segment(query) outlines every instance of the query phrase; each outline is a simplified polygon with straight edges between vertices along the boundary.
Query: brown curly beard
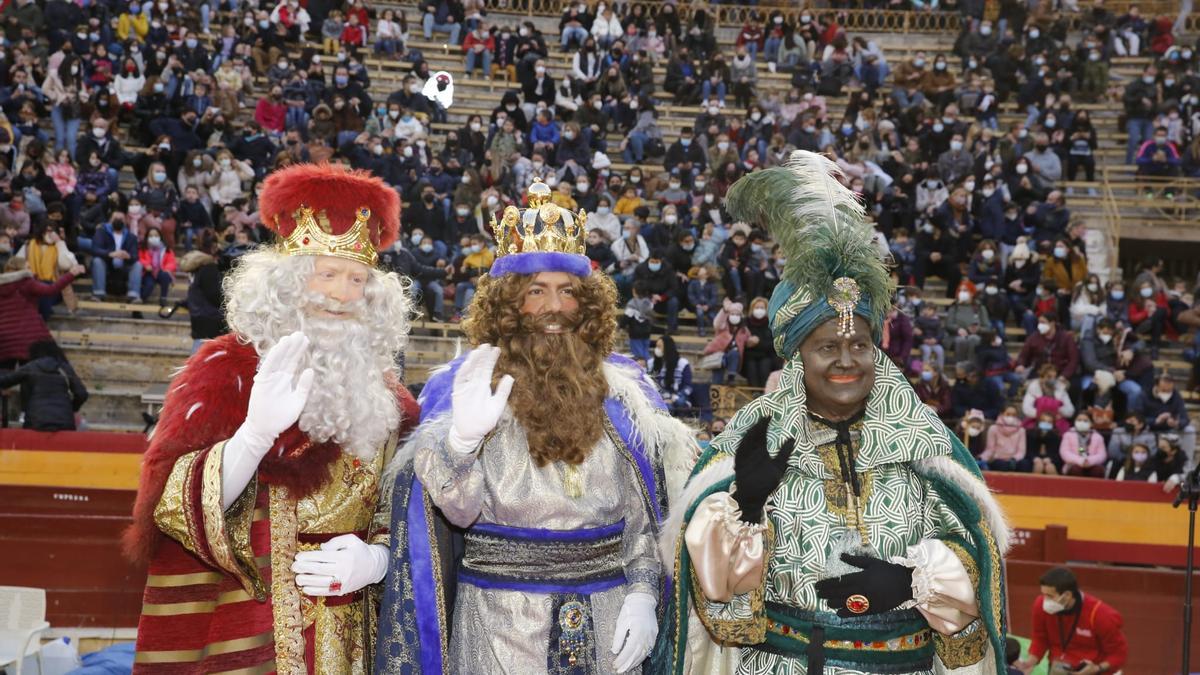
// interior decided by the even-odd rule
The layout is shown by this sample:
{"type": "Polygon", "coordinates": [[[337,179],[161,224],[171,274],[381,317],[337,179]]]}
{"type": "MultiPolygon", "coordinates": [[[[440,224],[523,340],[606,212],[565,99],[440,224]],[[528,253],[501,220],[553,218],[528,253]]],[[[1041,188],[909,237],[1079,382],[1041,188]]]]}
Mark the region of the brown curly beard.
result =
{"type": "Polygon", "coordinates": [[[598,273],[585,278],[573,278],[573,292],[580,305],[575,312],[531,315],[519,311],[534,275],[507,275],[496,279],[485,275],[479,282],[463,329],[473,345],[488,343],[500,347],[501,352],[493,377],[493,386],[507,373],[515,379],[508,404],[526,432],[530,453],[538,467],[558,460],[571,464],[581,464],[604,433],[603,403],[609,389],[601,367],[614,347],[616,324],[616,290],[611,280],[598,273]],[[546,334],[543,326],[556,323],[564,327],[563,334],[546,334]]]}

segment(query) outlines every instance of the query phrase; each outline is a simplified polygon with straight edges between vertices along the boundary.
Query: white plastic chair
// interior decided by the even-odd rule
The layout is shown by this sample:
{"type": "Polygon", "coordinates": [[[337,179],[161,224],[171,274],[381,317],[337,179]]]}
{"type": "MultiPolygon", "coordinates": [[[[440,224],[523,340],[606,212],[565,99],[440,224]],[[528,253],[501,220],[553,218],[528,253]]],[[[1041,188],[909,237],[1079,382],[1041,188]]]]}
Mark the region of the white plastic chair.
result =
{"type": "Polygon", "coordinates": [[[35,654],[39,655],[39,673],[40,671],[40,644],[36,637],[51,626],[46,620],[46,595],[44,589],[26,587],[0,586],[0,668],[5,668],[15,663],[15,675],[21,675],[23,662],[26,657],[35,654]]]}

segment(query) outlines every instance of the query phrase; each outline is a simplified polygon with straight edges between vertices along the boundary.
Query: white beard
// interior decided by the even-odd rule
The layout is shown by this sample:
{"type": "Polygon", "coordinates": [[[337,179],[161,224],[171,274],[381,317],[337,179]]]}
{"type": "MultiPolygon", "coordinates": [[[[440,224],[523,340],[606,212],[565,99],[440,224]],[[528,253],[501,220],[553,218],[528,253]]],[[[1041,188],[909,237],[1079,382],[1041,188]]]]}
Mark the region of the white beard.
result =
{"type": "MultiPolygon", "coordinates": [[[[387,440],[392,430],[398,427],[400,414],[395,396],[383,374],[392,368],[389,354],[381,354],[371,328],[360,319],[366,303],[358,302],[338,309],[354,308],[356,316],[337,319],[302,316],[300,330],[310,339],[310,347],[301,367],[314,369],[313,385],[299,420],[299,427],[315,442],[334,441],[350,454],[363,459],[371,459],[387,440]]],[[[310,297],[309,306],[328,307],[336,303],[310,297]]]]}

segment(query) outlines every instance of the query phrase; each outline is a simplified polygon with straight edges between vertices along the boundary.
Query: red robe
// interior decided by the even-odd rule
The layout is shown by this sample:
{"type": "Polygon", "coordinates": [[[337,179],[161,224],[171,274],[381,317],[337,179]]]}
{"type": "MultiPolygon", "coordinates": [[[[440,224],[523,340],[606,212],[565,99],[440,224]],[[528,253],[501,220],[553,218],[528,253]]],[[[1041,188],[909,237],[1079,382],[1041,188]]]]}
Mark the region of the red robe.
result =
{"type": "MultiPolygon", "coordinates": [[[[296,425],[281,435],[277,447],[283,447],[283,454],[269,453],[259,465],[255,504],[244,504],[242,524],[248,526],[250,548],[259,561],[232,560],[227,544],[207,540],[200,525],[194,538],[195,553],[161,532],[153,515],[178,459],[188,456],[187,490],[200,495],[208,458],[211,447],[230,438],[244,420],[259,358],[254,348],[228,335],[206,342],[170,383],[162,412],[144,459],[132,525],[123,537],[124,550],[133,560],[149,563],[143,610],[138,629],[136,672],[204,673],[255,667],[266,673],[275,657],[275,643],[270,639],[274,618],[271,585],[272,529],[268,511],[273,487],[285,486],[293,499],[313,494],[328,481],[331,468],[343,455],[336,443],[310,444],[296,425]],[[253,564],[262,582],[253,588],[244,570],[253,564]]],[[[417,422],[419,409],[413,397],[398,382],[394,387],[401,412],[401,435],[417,422]]],[[[200,503],[190,504],[188,519],[201,523],[200,503]]],[[[312,664],[311,638],[305,660],[312,664]]]]}

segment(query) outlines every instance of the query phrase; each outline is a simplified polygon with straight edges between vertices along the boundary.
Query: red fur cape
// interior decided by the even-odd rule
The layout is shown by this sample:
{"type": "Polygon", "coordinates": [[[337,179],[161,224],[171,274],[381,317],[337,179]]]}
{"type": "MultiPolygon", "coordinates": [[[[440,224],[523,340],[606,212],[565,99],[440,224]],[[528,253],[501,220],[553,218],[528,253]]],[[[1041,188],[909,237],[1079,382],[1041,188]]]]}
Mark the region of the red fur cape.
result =
{"type": "MultiPolygon", "coordinates": [[[[132,561],[146,563],[152,557],[163,535],[154,523],[153,513],[176,460],[185,454],[214,445],[231,437],[245,419],[249,397],[259,358],[253,346],[239,342],[235,335],[226,335],[207,342],[187,362],[171,381],[158,422],[143,460],[132,524],[123,535],[123,550],[132,561]]],[[[340,448],[334,443],[315,444],[304,450],[306,435],[294,425],[279,437],[284,453],[270,452],[260,463],[258,477],[264,482],[285,485],[296,496],[309,495],[328,479],[330,463],[337,458],[340,448]]],[[[396,382],[393,386],[401,413],[401,434],[414,426],[419,416],[418,404],[405,388],[396,382]]]]}

